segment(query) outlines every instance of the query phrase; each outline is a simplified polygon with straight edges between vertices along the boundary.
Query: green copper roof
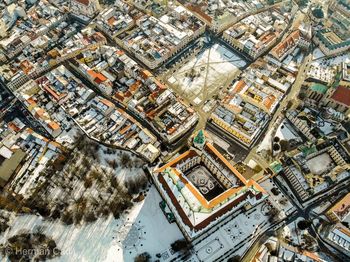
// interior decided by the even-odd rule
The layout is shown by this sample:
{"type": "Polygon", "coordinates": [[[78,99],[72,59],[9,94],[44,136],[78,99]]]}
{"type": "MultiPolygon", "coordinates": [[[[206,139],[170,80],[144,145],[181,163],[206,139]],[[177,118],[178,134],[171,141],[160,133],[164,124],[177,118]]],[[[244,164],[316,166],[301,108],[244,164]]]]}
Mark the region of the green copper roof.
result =
{"type": "Polygon", "coordinates": [[[200,130],[197,134],[194,139],[194,142],[198,144],[203,144],[205,142],[205,138],[203,130],[200,130]]]}
{"type": "Polygon", "coordinates": [[[304,156],[305,157],[313,153],[317,152],[317,149],[315,145],[311,145],[310,147],[306,146],[301,146],[300,150],[301,150],[304,156]]]}
{"type": "Polygon", "coordinates": [[[332,31],[328,28],[324,28],[326,29],[319,30],[316,34],[316,35],[321,42],[330,49],[333,50],[337,49],[338,48],[347,47],[345,46],[350,46],[350,39],[342,41],[343,42],[337,43],[335,44],[328,39],[324,34],[332,31]]]}
{"type": "Polygon", "coordinates": [[[328,88],[328,87],[322,84],[316,83],[315,83],[311,86],[311,90],[319,93],[325,94],[327,92],[328,88]]]}
{"type": "Polygon", "coordinates": [[[282,172],[283,168],[280,162],[276,161],[274,161],[274,162],[270,164],[270,167],[275,174],[278,174],[281,170],[282,172]]]}

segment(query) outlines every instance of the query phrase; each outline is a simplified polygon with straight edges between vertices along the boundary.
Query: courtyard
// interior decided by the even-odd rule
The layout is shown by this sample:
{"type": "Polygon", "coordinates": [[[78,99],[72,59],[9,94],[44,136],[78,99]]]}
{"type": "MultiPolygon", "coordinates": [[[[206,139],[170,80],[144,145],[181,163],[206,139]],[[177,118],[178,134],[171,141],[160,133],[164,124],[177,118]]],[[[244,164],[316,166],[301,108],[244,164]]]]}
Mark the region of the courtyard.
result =
{"type": "Polygon", "coordinates": [[[187,178],[191,181],[194,186],[199,189],[199,190],[208,201],[209,201],[216,197],[225,191],[225,189],[221,186],[219,182],[210,172],[205,166],[198,166],[192,169],[191,169],[189,173],[187,174],[187,178]]]}
{"type": "Polygon", "coordinates": [[[216,95],[228,86],[236,76],[238,76],[242,68],[246,66],[247,62],[235,52],[230,50],[223,45],[218,43],[215,43],[209,47],[205,48],[199,53],[188,61],[180,68],[175,72],[167,77],[167,82],[174,90],[191,103],[195,105],[201,105],[206,101],[216,95]]]}
{"type": "Polygon", "coordinates": [[[324,153],[319,155],[315,157],[308,160],[307,161],[306,163],[309,168],[311,173],[316,175],[320,175],[327,171],[327,170],[333,166],[334,166],[334,163],[330,156],[327,152],[324,153]]]}

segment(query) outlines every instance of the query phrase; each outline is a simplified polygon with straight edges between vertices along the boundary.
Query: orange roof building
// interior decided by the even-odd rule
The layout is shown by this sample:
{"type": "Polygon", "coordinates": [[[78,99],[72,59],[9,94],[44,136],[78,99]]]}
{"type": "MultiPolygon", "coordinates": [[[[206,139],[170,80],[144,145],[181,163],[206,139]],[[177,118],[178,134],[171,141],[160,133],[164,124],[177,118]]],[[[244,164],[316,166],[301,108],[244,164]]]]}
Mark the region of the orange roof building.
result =
{"type": "Polygon", "coordinates": [[[87,70],[88,75],[90,76],[92,80],[96,82],[98,84],[99,84],[107,80],[107,79],[102,73],[94,72],[96,71],[89,69],[91,70],[87,70]]]}
{"type": "Polygon", "coordinates": [[[287,55],[292,52],[297,45],[300,38],[301,37],[300,32],[301,31],[297,30],[293,32],[286,38],[272,49],[271,54],[276,58],[279,60],[283,60],[286,56],[287,55]]]}
{"type": "Polygon", "coordinates": [[[158,169],[153,172],[161,193],[175,216],[181,229],[186,237],[190,239],[201,234],[214,224],[220,221],[224,214],[235,211],[238,208],[245,206],[253,206],[264,200],[267,195],[266,191],[253,180],[246,180],[238,170],[234,168],[214,146],[206,142],[202,148],[192,148],[158,169]]]}
{"type": "Polygon", "coordinates": [[[59,124],[53,121],[51,121],[46,125],[52,130],[59,130],[60,128],[59,124]]]}
{"type": "Polygon", "coordinates": [[[328,210],[326,214],[329,219],[334,222],[340,222],[344,220],[350,213],[350,193],[349,193],[339,201],[331,208],[328,210]]]}

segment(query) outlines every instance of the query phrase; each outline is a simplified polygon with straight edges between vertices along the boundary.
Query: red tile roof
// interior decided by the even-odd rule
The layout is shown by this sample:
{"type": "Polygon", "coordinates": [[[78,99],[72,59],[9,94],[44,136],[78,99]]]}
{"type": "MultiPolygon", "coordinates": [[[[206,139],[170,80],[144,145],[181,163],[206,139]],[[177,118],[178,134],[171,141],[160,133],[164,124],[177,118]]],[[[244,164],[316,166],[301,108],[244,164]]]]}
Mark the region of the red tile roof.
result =
{"type": "Polygon", "coordinates": [[[88,6],[90,1],[88,0],[75,0],[75,1],[87,6],[88,6]]]}
{"type": "Polygon", "coordinates": [[[332,94],[331,99],[332,99],[337,102],[343,104],[347,106],[350,106],[350,88],[348,88],[344,86],[338,86],[337,90],[332,94]]]}
{"type": "Polygon", "coordinates": [[[58,130],[60,128],[59,124],[53,121],[49,122],[47,125],[50,129],[54,130],[58,130]]]}

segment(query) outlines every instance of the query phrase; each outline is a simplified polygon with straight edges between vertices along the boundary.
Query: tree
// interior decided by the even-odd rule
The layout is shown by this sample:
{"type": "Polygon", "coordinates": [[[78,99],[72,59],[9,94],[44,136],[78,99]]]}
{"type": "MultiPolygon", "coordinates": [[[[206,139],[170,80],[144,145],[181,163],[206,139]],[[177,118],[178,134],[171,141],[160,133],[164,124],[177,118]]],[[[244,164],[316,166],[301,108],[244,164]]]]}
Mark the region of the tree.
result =
{"type": "Polygon", "coordinates": [[[270,223],[274,223],[278,221],[279,220],[280,210],[276,209],[278,208],[272,207],[268,212],[269,219],[268,219],[270,223]]]}
{"type": "Polygon", "coordinates": [[[280,139],[277,135],[276,137],[274,137],[273,141],[277,143],[281,140],[280,139]]]}
{"type": "Polygon", "coordinates": [[[309,1],[310,0],[299,0],[298,5],[299,3],[299,6],[303,8],[304,7],[306,7],[309,1]]]}
{"type": "Polygon", "coordinates": [[[143,252],[145,253],[142,253],[135,257],[134,261],[137,262],[146,262],[150,261],[151,256],[150,255],[148,252],[143,252]]]}
{"type": "Polygon", "coordinates": [[[113,169],[117,169],[119,165],[118,166],[118,161],[116,159],[112,159],[114,160],[108,161],[109,166],[113,169]]]}
{"type": "Polygon", "coordinates": [[[60,251],[57,246],[54,240],[41,233],[33,233],[23,232],[8,238],[6,243],[0,246],[0,250],[3,256],[3,258],[7,257],[9,261],[45,261],[51,259],[55,257],[60,256],[60,251]]]}
{"type": "Polygon", "coordinates": [[[127,180],[125,180],[124,184],[128,191],[128,193],[132,195],[135,194],[139,193],[140,189],[145,189],[147,186],[148,182],[147,178],[145,174],[142,174],[135,177],[136,178],[131,178],[127,180]]]}
{"type": "Polygon", "coordinates": [[[61,217],[61,213],[59,209],[58,208],[54,208],[51,212],[50,217],[53,219],[59,219],[61,217]]]}
{"type": "Polygon", "coordinates": [[[290,99],[287,103],[286,108],[287,110],[291,108],[293,104],[293,103],[290,99]]]}
{"type": "Polygon", "coordinates": [[[241,257],[238,255],[234,255],[234,256],[229,258],[227,261],[228,262],[240,262],[241,261],[241,257]]]}
{"type": "Polygon", "coordinates": [[[324,18],[324,14],[322,9],[319,7],[318,7],[313,10],[312,11],[313,16],[319,19],[320,19],[324,18]]]}
{"type": "Polygon", "coordinates": [[[306,94],[304,92],[300,92],[298,95],[298,97],[300,100],[304,100],[306,98],[306,94]]]}
{"type": "Polygon", "coordinates": [[[190,244],[184,239],[180,239],[182,240],[177,240],[171,244],[171,248],[176,252],[181,251],[187,251],[191,248],[191,244],[190,244]]]}
{"type": "Polygon", "coordinates": [[[110,179],[110,183],[112,187],[117,188],[119,187],[119,182],[116,176],[111,176],[110,179]]]}
{"type": "Polygon", "coordinates": [[[91,212],[87,212],[87,214],[85,214],[85,221],[89,223],[92,222],[96,221],[97,218],[96,217],[93,211],[89,211],[91,212]]]}
{"type": "Polygon", "coordinates": [[[274,143],[273,146],[273,150],[275,151],[279,151],[280,149],[280,145],[278,143],[274,143]]]}
{"type": "Polygon", "coordinates": [[[80,223],[82,220],[83,216],[83,212],[80,210],[75,210],[74,215],[74,224],[76,225],[80,224],[80,223]]]}
{"type": "Polygon", "coordinates": [[[288,141],[286,140],[281,140],[280,143],[281,151],[288,151],[290,149],[290,145],[288,141]]]}
{"type": "Polygon", "coordinates": [[[304,230],[310,227],[311,225],[311,221],[307,220],[302,220],[298,222],[297,225],[300,230],[304,230]]]}
{"type": "Polygon", "coordinates": [[[121,161],[121,166],[124,167],[125,167],[129,168],[131,165],[131,159],[129,155],[130,154],[122,153],[120,163],[121,161]]]}
{"type": "Polygon", "coordinates": [[[71,225],[73,222],[73,217],[72,212],[68,211],[65,211],[62,216],[61,218],[62,222],[66,224],[67,225],[71,225]]]}
{"type": "Polygon", "coordinates": [[[271,190],[272,193],[276,196],[280,195],[278,194],[280,193],[276,187],[273,187],[271,190]]]}
{"type": "Polygon", "coordinates": [[[84,182],[84,187],[86,188],[90,188],[92,185],[92,179],[91,178],[86,176],[84,182]]]}

